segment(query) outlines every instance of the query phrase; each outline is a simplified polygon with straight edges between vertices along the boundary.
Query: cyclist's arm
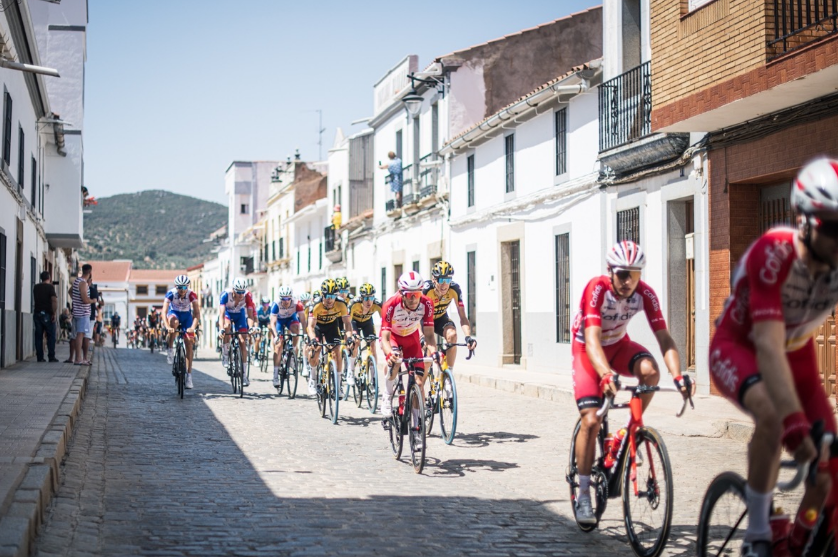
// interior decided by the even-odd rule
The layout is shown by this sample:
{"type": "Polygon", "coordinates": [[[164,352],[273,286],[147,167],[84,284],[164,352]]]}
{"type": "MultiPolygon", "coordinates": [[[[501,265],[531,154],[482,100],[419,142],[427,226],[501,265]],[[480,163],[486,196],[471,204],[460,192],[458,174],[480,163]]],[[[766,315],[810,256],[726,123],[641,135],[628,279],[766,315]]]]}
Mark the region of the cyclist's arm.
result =
{"type": "Polygon", "coordinates": [[[200,304],[196,298],[192,303],[193,320],[193,324],[190,328],[193,332],[197,330],[200,324],[201,319],[200,304]]]}
{"type": "Polygon", "coordinates": [[[381,335],[381,347],[385,358],[389,358],[390,354],[392,353],[391,336],[391,330],[382,330],[381,335]]]}
{"type": "Polygon", "coordinates": [[[168,316],[168,313],[170,302],[168,298],[164,298],[164,303],[162,311],[162,315],[164,316],[168,316]]]}
{"type": "Polygon", "coordinates": [[[676,344],[667,329],[662,329],[655,332],[656,337],[662,354],[663,354],[665,364],[674,380],[681,376],[680,359],[676,344]]]}
{"type": "Polygon", "coordinates": [[[765,320],[755,322],[753,326],[753,341],[756,349],[757,365],[779,417],[783,418],[792,413],[802,411],[802,407],[793,382],[791,371],[785,351],[785,325],[783,321],[765,320]]]}
{"type": "Polygon", "coordinates": [[[465,336],[471,336],[471,329],[470,322],[467,315],[464,307],[458,304],[457,309],[459,314],[461,327],[465,336]]]}
{"type": "Polygon", "coordinates": [[[612,372],[611,368],[601,344],[601,327],[594,325],[587,325],[585,328],[585,349],[589,360],[594,369],[601,378],[612,372]]]}
{"type": "Polygon", "coordinates": [[[313,341],[316,337],[315,332],[316,318],[313,313],[309,318],[307,326],[307,331],[309,338],[313,341]]]}
{"type": "Polygon", "coordinates": [[[425,343],[426,349],[433,353],[437,351],[435,332],[433,326],[423,325],[423,332],[425,339],[425,343]]]}

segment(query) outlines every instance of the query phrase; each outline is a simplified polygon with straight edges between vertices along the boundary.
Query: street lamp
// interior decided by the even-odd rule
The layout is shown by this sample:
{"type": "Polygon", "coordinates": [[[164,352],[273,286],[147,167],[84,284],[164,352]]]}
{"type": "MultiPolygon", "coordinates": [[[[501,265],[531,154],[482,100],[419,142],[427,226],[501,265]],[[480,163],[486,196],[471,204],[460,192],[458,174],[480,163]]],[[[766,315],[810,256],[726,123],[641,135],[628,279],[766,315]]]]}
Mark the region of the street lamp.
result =
{"type": "Polygon", "coordinates": [[[415,117],[420,113],[423,97],[418,94],[416,90],[416,82],[432,85],[436,88],[437,92],[441,94],[444,99],[445,87],[443,80],[430,75],[430,79],[417,78],[412,71],[407,77],[411,80],[411,90],[409,94],[402,98],[402,100],[408,113],[411,118],[415,117]]]}

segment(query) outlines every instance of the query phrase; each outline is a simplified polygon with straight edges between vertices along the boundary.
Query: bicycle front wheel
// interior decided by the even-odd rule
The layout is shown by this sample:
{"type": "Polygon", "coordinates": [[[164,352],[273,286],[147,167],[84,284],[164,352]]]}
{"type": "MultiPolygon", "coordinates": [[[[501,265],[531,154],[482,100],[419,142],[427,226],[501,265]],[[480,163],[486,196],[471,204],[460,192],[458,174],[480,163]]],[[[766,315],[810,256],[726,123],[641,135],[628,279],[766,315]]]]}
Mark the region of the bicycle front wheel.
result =
{"type": "Polygon", "coordinates": [[[341,399],[340,383],[341,385],[340,374],[337,372],[335,362],[331,361],[329,365],[329,376],[330,382],[328,388],[328,402],[330,418],[332,423],[336,424],[338,420],[339,404],[341,399]]]}
{"type": "Polygon", "coordinates": [[[402,417],[399,413],[399,398],[395,391],[390,397],[392,412],[390,417],[386,418],[389,422],[388,426],[391,449],[396,460],[400,458],[403,446],[402,423],[402,417]]]}
{"type": "Polygon", "coordinates": [[[705,494],[702,504],[698,523],[697,556],[740,555],[746,527],[745,519],[747,512],[745,493],[746,480],[738,474],[731,472],[723,472],[712,481],[705,494]]]}
{"type": "Polygon", "coordinates": [[[174,362],[176,373],[176,378],[178,393],[178,395],[182,400],[184,396],[185,382],[185,376],[186,372],[185,367],[185,362],[179,349],[176,354],[175,362],[174,362]]]}
{"type": "Polygon", "coordinates": [[[379,393],[377,370],[375,360],[372,356],[368,356],[367,363],[366,382],[365,387],[367,403],[371,413],[375,414],[377,408],[379,393]]]}
{"type": "Polygon", "coordinates": [[[284,371],[283,371],[287,385],[287,390],[288,398],[291,399],[295,398],[298,378],[293,352],[289,351],[286,355],[284,363],[284,371]]]}
{"type": "Polygon", "coordinates": [[[658,557],[663,551],[668,540],[672,517],[673,485],[672,471],[666,447],[659,433],[651,428],[641,428],[636,431],[636,451],[642,457],[634,460],[629,453],[624,457],[629,460],[625,463],[622,495],[626,528],[630,544],[639,557],[658,557]]]}
{"type": "Polygon", "coordinates": [[[240,369],[240,361],[237,350],[230,348],[228,358],[228,364],[230,372],[230,376],[233,392],[235,394],[237,394],[239,390],[240,369]]]}
{"type": "Polygon", "coordinates": [[[439,402],[439,406],[440,426],[442,437],[445,443],[450,445],[453,441],[456,432],[458,407],[456,386],[453,375],[449,370],[445,369],[442,373],[441,389],[438,394],[439,402]]]}
{"type": "Polygon", "coordinates": [[[346,350],[341,351],[342,365],[342,370],[343,370],[341,375],[345,374],[347,375],[347,379],[344,383],[342,388],[337,392],[341,393],[343,400],[346,401],[348,400],[350,393],[353,387],[349,385],[348,376],[349,376],[348,365],[350,356],[346,350]]]}
{"type": "MultiPolygon", "coordinates": [[[[355,380],[355,385],[353,389],[353,394],[356,405],[359,409],[362,405],[364,400],[366,388],[366,384],[368,381],[368,370],[364,369],[360,374],[356,375],[355,380]]],[[[362,365],[360,359],[356,359],[355,366],[354,365],[355,371],[362,369],[362,365]]]]}
{"type": "Polygon", "coordinates": [[[421,473],[425,463],[426,442],[425,419],[425,409],[422,390],[418,385],[413,385],[405,412],[411,411],[410,421],[409,438],[411,453],[411,458],[415,473],[421,473]]]}
{"type": "Polygon", "coordinates": [[[268,352],[266,343],[263,340],[259,350],[260,358],[260,371],[263,373],[267,373],[268,361],[268,352]]]}
{"type": "Polygon", "coordinates": [[[328,393],[328,389],[327,387],[329,378],[327,369],[325,367],[321,361],[317,368],[311,371],[317,374],[316,387],[317,391],[315,395],[317,399],[318,408],[321,418],[325,417],[328,393]]]}

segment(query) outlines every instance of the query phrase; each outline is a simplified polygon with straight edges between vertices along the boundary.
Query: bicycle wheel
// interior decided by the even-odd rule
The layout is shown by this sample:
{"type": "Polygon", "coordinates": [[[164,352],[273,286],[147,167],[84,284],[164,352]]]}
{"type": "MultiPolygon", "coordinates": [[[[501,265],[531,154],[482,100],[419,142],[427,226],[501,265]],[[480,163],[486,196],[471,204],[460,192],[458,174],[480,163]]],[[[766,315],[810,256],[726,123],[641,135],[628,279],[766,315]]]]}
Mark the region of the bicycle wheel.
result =
{"type": "Polygon", "coordinates": [[[316,388],[317,392],[316,395],[319,413],[321,417],[325,417],[326,407],[327,388],[326,387],[328,378],[327,376],[328,372],[322,361],[318,364],[317,368],[311,371],[316,374],[316,388]]]}
{"type": "MultiPolygon", "coordinates": [[[[337,392],[341,393],[342,397],[344,401],[348,400],[350,392],[353,388],[349,383],[348,378],[348,369],[349,355],[346,350],[342,350],[341,354],[342,362],[342,374],[340,375],[347,374],[347,380],[343,382],[342,388],[337,392]]],[[[343,377],[340,378],[343,380],[343,377]]]]}
{"type": "MultiPolygon", "coordinates": [[[[590,532],[597,528],[600,519],[607,505],[608,495],[608,483],[605,474],[602,470],[602,458],[603,436],[601,428],[596,445],[594,463],[591,473],[591,485],[593,493],[592,503],[598,524],[590,525],[577,523],[578,528],[583,532],[590,532]]],[[[574,518],[576,517],[578,493],[578,472],[576,460],[576,441],[581,425],[581,419],[578,419],[573,431],[569,456],[569,463],[566,473],[566,480],[569,485],[571,502],[574,518]]]]}
{"type": "Polygon", "coordinates": [[[626,528],[630,544],[639,557],[657,557],[662,553],[668,540],[672,517],[673,483],[671,465],[665,445],[659,433],[653,429],[644,427],[636,431],[636,451],[642,454],[642,465],[632,466],[631,454],[624,455],[629,460],[625,463],[622,495],[626,528]],[[636,468],[636,482],[632,481],[633,469],[636,468]]]}
{"type": "Polygon", "coordinates": [[[430,385],[427,396],[425,400],[426,434],[430,435],[433,429],[435,419],[435,415],[438,411],[437,401],[439,400],[439,385],[436,379],[438,372],[439,374],[438,364],[433,364],[435,365],[431,368],[431,372],[426,379],[426,383],[430,385]]]}
{"type": "Polygon", "coordinates": [[[417,385],[413,385],[406,410],[410,409],[411,415],[415,410],[418,415],[416,424],[413,423],[413,414],[410,418],[409,438],[411,451],[411,458],[415,473],[421,473],[425,463],[426,442],[425,419],[425,410],[422,389],[417,385]]]}
{"type": "Polygon", "coordinates": [[[379,392],[376,363],[374,358],[370,355],[367,359],[367,365],[365,389],[367,403],[371,413],[375,414],[377,408],[379,392]]]}
{"type": "Polygon", "coordinates": [[[229,350],[228,361],[228,365],[233,392],[234,394],[238,394],[238,386],[240,361],[237,350],[232,347],[229,350]]]}
{"type": "Polygon", "coordinates": [[[398,397],[396,389],[390,398],[392,413],[388,420],[389,438],[392,452],[396,461],[400,458],[403,446],[402,423],[402,417],[399,413],[398,397]]]}
{"type": "Polygon", "coordinates": [[[259,357],[260,359],[260,369],[262,373],[267,373],[268,361],[267,344],[263,339],[260,343],[259,357]]]}
{"type": "Polygon", "coordinates": [[[453,441],[456,431],[458,406],[457,401],[457,393],[453,375],[450,371],[446,369],[442,372],[441,383],[441,389],[438,394],[439,400],[438,404],[439,408],[440,424],[442,437],[445,443],[450,445],[453,441]]]}
{"type": "Polygon", "coordinates": [[[356,371],[361,368],[361,373],[355,375],[355,385],[353,389],[353,394],[356,405],[359,409],[362,406],[365,395],[366,388],[366,384],[368,380],[368,370],[363,368],[360,359],[356,359],[354,367],[356,371]]]}
{"type": "Polygon", "coordinates": [[[297,387],[298,375],[295,366],[295,359],[292,351],[288,351],[285,356],[285,360],[283,366],[284,368],[282,372],[287,383],[287,390],[288,398],[291,399],[295,398],[297,387]]]}
{"type": "Polygon", "coordinates": [[[182,358],[182,355],[179,348],[175,354],[174,367],[176,371],[176,380],[178,392],[178,396],[182,399],[184,397],[185,381],[185,363],[182,358]]]}
{"type": "Polygon", "coordinates": [[[278,396],[281,395],[283,391],[285,382],[285,375],[287,372],[283,367],[286,363],[284,356],[280,359],[279,373],[278,376],[279,380],[279,384],[277,388],[276,386],[278,396]]]}
{"type": "Polygon", "coordinates": [[[745,519],[747,512],[745,493],[746,480],[738,474],[731,472],[723,472],[712,481],[705,494],[702,504],[698,523],[697,556],[740,555],[746,527],[745,519]]]}
{"type": "Polygon", "coordinates": [[[338,419],[339,405],[341,399],[340,383],[341,385],[340,375],[337,371],[335,362],[331,361],[329,365],[329,377],[331,380],[328,391],[329,412],[332,424],[336,424],[338,419]]]}

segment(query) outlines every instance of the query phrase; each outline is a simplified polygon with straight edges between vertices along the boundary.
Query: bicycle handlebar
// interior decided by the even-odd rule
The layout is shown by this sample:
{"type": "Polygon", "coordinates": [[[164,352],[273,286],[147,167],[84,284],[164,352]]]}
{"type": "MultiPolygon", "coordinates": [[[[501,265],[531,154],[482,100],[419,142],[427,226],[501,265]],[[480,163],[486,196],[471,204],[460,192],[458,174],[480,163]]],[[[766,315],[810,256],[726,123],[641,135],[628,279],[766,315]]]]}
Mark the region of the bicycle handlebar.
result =
{"type": "Polygon", "coordinates": [[[804,464],[800,464],[793,460],[783,461],[780,464],[781,468],[797,468],[794,477],[785,482],[778,481],[776,485],[777,489],[784,492],[796,489],[805,479],[809,485],[814,485],[816,476],[818,469],[818,464],[824,446],[829,446],[831,454],[834,434],[824,432],[824,424],[822,420],[818,420],[811,427],[810,435],[815,444],[816,452],[816,456],[810,463],[804,464]]]}
{"type": "MultiPolygon", "coordinates": [[[[642,385],[625,386],[617,384],[617,391],[628,391],[634,394],[642,394],[654,392],[677,392],[680,394],[681,391],[675,387],[650,386],[642,385]]],[[[601,417],[607,414],[613,402],[614,397],[606,396],[603,404],[596,412],[597,417],[601,417]]],[[[688,402],[694,410],[691,394],[683,400],[682,408],[676,413],[676,417],[680,417],[684,414],[688,402]]],[[[691,385],[686,385],[689,393],[691,385]]]]}
{"type": "MultiPolygon", "coordinates": [[[[468,343],[448,343],[443,341],[439,351],[445,352],[451,347],[457,346],[462,347],[468,347],[468,343]]],[[[472,349],[467,350],[469,353],[465,360],[470,360],[473,356],[476,351],[472,349]]]]}

